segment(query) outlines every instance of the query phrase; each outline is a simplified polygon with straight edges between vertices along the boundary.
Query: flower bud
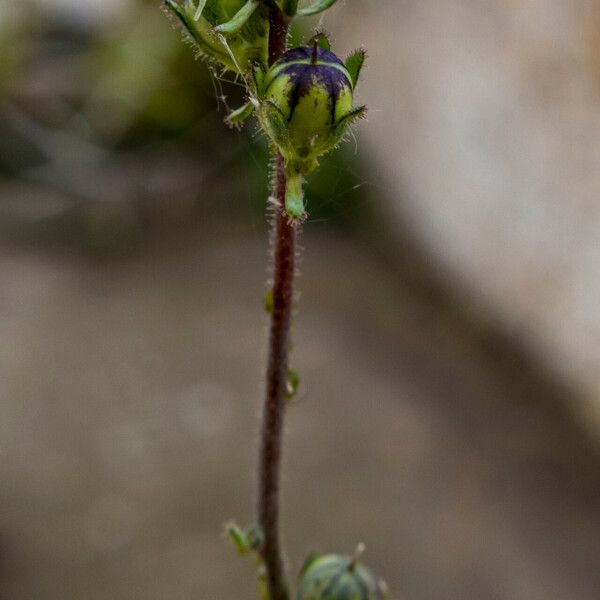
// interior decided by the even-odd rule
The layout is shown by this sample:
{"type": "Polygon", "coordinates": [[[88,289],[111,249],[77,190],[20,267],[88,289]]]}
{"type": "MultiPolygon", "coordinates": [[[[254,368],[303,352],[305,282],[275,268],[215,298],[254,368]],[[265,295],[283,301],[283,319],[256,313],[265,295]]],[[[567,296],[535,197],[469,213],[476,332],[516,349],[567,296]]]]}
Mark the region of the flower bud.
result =
{"type": "Polygon", "coordinates": [[[313,171],[318,165],[318,158],[331,150],[340,142],[351,123],[365,114],[366,107],[353,108],[353,93],[364,58],[364,52],[360,51],[350,56],[345,65],[329,48],[329,43],[324,36],[316,36],[313,46],[302,46],[289,51],[264,74],[255,75],[259,107],[259,117],[262,127],[284,158],[289,180],[286,208],[293,219],[303,215],[302,188],[301,178],[313,171]]]}
{"type": "Polygon", "coordinates": [[[165,5],[177,18],[201,55],[229,70],[240,73],[248,72],[252,64],[267,64],[269,31],[268,4],[259,0],[165,0],[165,5]]]}
{"type": "Polygon", "coordinates": [[[329,555],[309,557],[301,571],[297,596],[297,600],[385,600],[390,597],[384,581],[375,578],[371,571],[359,562],[356,557],[346,557],[334,554],[329,555]]]}
{"type": "Polygon", "coordinates": [[[264,129],[287,161],[295,164],[302,173],[308,173],[314,168],[316,159],[334,148],[340,141],[350,123],[364,113],[364,107],[357,109],[352,108],[354,87],[351,76],[343,62],[332,51],[319,47],[302,46],[286,52],[269,70],[264,77],[259,94],[261,104],[260,119],[264,129]]]}

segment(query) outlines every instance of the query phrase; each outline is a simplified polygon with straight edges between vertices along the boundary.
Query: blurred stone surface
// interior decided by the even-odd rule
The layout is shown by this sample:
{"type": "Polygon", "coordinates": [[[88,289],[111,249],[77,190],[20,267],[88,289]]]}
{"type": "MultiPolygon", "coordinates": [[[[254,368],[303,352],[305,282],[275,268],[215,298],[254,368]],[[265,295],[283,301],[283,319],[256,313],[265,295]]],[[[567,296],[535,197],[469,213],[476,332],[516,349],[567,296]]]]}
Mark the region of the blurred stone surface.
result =
{"type": "MultiPolygon", "coordinates": [[[[207,222],[197,239],[157,239],[132,256],[103,261],[84,258],[72,251],[3,243],[0,252],[0,456],[0,597],[12,600],[158,600],[171,599],[250,600],[254,597],[252,565],[236,556],[221,537],[221,527],[230,517],[249,524],[253,518],[253,477],[266,338],[266,317],[261,310],[267,237],[229,222],[207,222]]],[[[294,572],[308,550],[351,552],[360,540],[368,545],[367,562],[387,577],[396,597],[414,600],[549,600],[597,600],[600,583],[600,525],[598,463],[575,429],[538,401],[540,390],[503,373],[458,326],[412,296],[413,290],[394,279],[355,241],[309,222],[300,281],[302,302],[295,326],[293,364],[302,377],[301,392],[289,412],[285,458],[284,526],[294,572]]]]}
{"type": "Polygon", "coordinates": [[[391,214],[421,240],[438,260],[442,277],[463,284],[463,299],[494,320],[581,392],[581,400],[574,408],[597,435],[600,429],[600,147],[600,3],[583,0],[545,0],[482,2],[475,0],[348,0],[323,20],[326,28],[336,33],[340,47],[348,50],[363,43],[371,56],[360,89],[361,98],[370,105],[369,122],[359,128],[368,145],[372,168],[370,183],[386,190],[392,201],[391,214]]]}

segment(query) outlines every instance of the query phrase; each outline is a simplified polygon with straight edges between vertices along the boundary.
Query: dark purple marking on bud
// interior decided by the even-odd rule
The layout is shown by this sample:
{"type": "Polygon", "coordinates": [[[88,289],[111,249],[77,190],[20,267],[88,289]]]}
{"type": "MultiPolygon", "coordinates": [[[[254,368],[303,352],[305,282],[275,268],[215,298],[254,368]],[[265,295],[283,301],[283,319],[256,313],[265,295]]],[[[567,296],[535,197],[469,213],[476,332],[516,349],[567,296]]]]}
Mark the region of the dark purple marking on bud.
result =
{"type": "MultiPolygon", "coordinates": [[[[313,48],[312,46],[301,46],[285,52],[280,60],[275,64],[282,64],[293,61],[300,61],[305,60],[309,62],[312,58],[313,48]]],[[[318,49],[318,61],[332,63],[336,63],[344,67],[344,64],[332,51],[324,49],[320,47],[318,49]]]]}
{"type": "MultiPolygon", "coordinates": [[[[292,84],[288,98],[290,113],[288,117],[288,123],[292,118],[296,107],[301,98],[309,93],[313,85],[321,85],[327,90],[331,113],[332,125],[335,121],[335,114],[337,103],[341,90],[345,88],[353,88],[347,75],[337,67],[331,67],[326,64],[313,64],[313,56],[314,48],[309,46],[302,46],[285,53],[279,63],[284,64],[288,62],[306,60],[307,62],[292,64],[284,68],[282,73],[288,75],[292,84]]],[[[345,65],[333,52],[317,47],[317,59],[319,63],[332,63],[343,66],[345,65]]]]}

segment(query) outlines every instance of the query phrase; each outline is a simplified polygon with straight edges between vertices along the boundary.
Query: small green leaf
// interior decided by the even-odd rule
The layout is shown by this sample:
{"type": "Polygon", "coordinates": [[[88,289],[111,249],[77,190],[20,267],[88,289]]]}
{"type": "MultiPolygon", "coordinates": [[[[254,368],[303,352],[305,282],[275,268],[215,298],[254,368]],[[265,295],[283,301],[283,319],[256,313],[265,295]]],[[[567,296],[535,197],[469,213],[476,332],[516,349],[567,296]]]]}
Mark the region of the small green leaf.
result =
{"type": "Polygon", "coordinates": [[[248,553],[251,549],[246,533],[235,523],[229,523],[226,527],[226,534],[229,539],[232,543],[240,555],[244,555],[248,553]]]}
{"type": "Polygon", "coordinates": [[[248,0],[244,6],[237,12],[231,20],[225,23],[218,25],[215,29],[216,32],[224,34],[232,34],[236,33],[247,23],[249,19],[260,4],[260,0],[248,0]]]}
{"type": "Polygon", "coordinates": [[[261,529],[258,527],[252,527],[247,529],[245,533],[246,537],[250,550],[257,551],[262,545],[264,541],[264,536],[261,529]]]}
{"type": "Polygon", "coordinates": [[[292,369],[288,369],[287,379],[286,384],[286,396],[288,401],[290,401],[294,398],[298,391],[300,383],[300,378],[296,371],[292,369]]]}
{"type": "Polygon", "coordinates": [[[306,45],[311,46],[313,45],[316,38],[317,46],[325,50],[331,50],[331,44],[329,38],[327,34],[323,32],[316,32],[309,40],[306,45]]]}
{"type": "Polygon", "coordinates": [[[298,16],[309,16],[317,14],[326,10],[333,6],[337,0],[316,0],[313,4],[305,8],[298,10],[298,16]]]}
{"type": "Polygon", "coordinates": [[[365,49],[359,49],[352,54],[347,57],[345,64],[347,70],[350,76],[353,87],[354,89],[356,87],[366,56],[365,49]]]}
{"type": "Polygon", "coordinates": [[[264,298],[264,308],[267,314],[271,314],[273,312],[274,308],[274,298],[273,291],[274,290],[270,289],[266,291],[264,298]]]}
{"type": "Polygon", "coordinates": [[[255,109],[255,105],[251,102],[249,102],[244,105],[238,109],[231,112],[225,119],[225,123],[231,127],[237,127],[241,126],[244,121],[252,115],[255,109]]]}

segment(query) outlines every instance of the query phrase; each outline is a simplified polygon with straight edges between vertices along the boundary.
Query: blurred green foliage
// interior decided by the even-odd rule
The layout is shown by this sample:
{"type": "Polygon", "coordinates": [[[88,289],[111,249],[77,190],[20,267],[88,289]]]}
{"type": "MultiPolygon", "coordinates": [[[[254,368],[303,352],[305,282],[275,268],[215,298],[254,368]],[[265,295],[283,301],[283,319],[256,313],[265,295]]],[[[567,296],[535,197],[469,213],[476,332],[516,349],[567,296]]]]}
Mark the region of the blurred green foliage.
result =
{"type": "MultiPolygon", "coordinates": [[[[97,4],[73,1],[24,0],[18,3],[0,2],[0,122],[0,182],[6,193],[0,193],[0,226],[5,234],[8,224],[21,235],[29,229],[22,223],[23,207],[35,195],[35,209],[26,211],[28,220],[38,210],[32,237],[39,234],[40,223],[48,228],[47,208],[42,205],[61,199],[65,207],[58,216],[51,210],[56,236],[74,236],[97,249],[126,246],[139,240],[148,216],[160,205],[159,217],[184,210],[187,226],[213,212],[224,212],[245,219],[250,218],[255,227],[263,228],[269,177],[269,159],[265,143],[252,121],[240,132],[230,130],[222,123],[228,108],[241,105],[244,91],[238,82],[223,79],[211,66],[195,58],[192,48],[183,43],[175,23],[169,21],[155,1],[127,0],[97,4]],[[166,181],[157,193],[153,182],[156,178],[166,181]],[[189,181],[191,186],[182,191],[180,181],[189,181]],[[12,195],[15,183],[23,193],[12,195]],[[190,202],[198,208],[189,214],[190,202]]],[[[339,225],[356,219],[366,205],[365,183],[358,170],[353,142],[323,161],[323,168],[308,180],[307,197],[311,224],[339,225]]],[[[308,23],[303,30],[293,31],[292,43],[300,43],[309,35],[308,23]]]]}

